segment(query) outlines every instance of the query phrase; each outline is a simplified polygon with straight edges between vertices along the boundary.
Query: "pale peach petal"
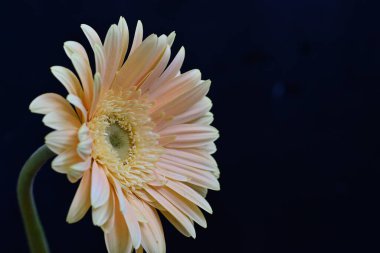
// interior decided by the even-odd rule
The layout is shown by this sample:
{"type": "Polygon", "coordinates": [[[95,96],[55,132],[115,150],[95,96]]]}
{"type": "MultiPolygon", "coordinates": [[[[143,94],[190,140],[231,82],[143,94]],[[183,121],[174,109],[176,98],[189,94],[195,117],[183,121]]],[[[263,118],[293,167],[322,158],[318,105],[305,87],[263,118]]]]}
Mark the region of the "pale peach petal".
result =
{"type": "Polygon", "coordinates": [[[148,64],[151,63],[152,59],[158,39],[156,35],[151,35],[145,39],[143,43],[137,49],[137,50],[130,54],[123,66],[121,67],[114,80],[113,87],[122,87],[126,88],[136,84],[140,81],[144,79],[147,74],[147,69],[149,68],[148,64]]]}
{"type": "MultiPolygon", "coordinates": [[[[114,225],[115,221],[115,216],[114,214],[116,210],[116,206],[117,198],[115,197],[115,193],[112,188],[110,192],[110,200],[111,202],[112,200],[112,204],[112,205],[108,207],[113,208],[109,211],[111,212],[110,216],[106,222],[101,226],[102,230],[106,233],[110,232],[114,225]],[[111,200],[111,197],[113,199],[111,200]]],[[[117,211],[119,211],[118,209],[117,211]]]]}
{"type": "Polygon", "coordinates": [[[87,123],[83,123],[79,129],[78,130],[78,137],[79,141],[84,141],[88,139],[88,138],[92,138],[90,136],[90,131],[87,125],[87,123]]]}
{"type": "MultiPolygon", "coordinates": [[[[152,186],[163,186],[167,183],[168,179],[166,177],[155,171],[154,173],[155,175],[155,179],[149,182],[149,185],[152,186]]],[[[155,169],[158,170],[160,169],[155,169]]]]}
{"type": "Polygon", "coordinates": [[[186,183],[185,181],[185,185],[189,186],[190,187],[200,194],[203,198],[206,198],[208,191],[208,189],[203,187],[197,186],[190,183],[186,183]]]}
{"type": "Polygon", "coordinates": [[[98,103],[100,99],[102,90],[103,90],[102,85],[101,77],[99,73],[96,73],[94,77],[94,91],[93,98],[90,111],[90,119],[91,119],[96,111],[98,103]]]}
{"type": "Polygon", "coordinates": [[[190,122],[192,124],[201,125],[205,125],[205,126],[209,125],[213,122],[214,118],[213,114],[210,112],[207,113],[201,117],[195,120],[190,122]]]}
{"type": "Polygon", "coordinates": [[[183,112],[188,108],[192,106],[204,97],[207,93],[210,87],[211,82],[209,80],[201,83],[191,90],[185,91],[181,94],[169,94],[160,98],[157,102],[152,108],[151,112],[153,118],[155,113],[164,111],[169,115],[177,115],[183,112]]]}
{"type": "MultiPolygon", "coordinates": [[[[169,47],[168,46],[168,38],[166,35],[163,35],[159,36],[152,55],[151,56],[148,62],[150,64],[149,68],[147,68],[149,76],[152,74],[151,72],[152,72],[156,69],[158,65],[160,65],[158,71],[152,78],[162,73],[162,65],[168,65],[166,64],[162,64],[161,61],[166,51],[169,47]]],[[[150,81],[149,77],[146,80],[150,81]]],[[[162,62],[165,63],[165,62],[166,61],[162,62]]]]}
{"type": "Polygon", "coordinates": [[[193,225],[187,217],[172,204],[159,193],[154,189],[149,187],[145,187],[147,188],[145,189],[152,197],[156,199],[159,204],[163,206],[183,227],[194,239],[195,237],[195,230],[193,225]]]}
{"type": "Polygon", "coordinates": [[[87,110],[84,106],[81,99],[78,97],[72,94],[69,94],[66,99],[73,105],[80,110],[82,117],[83,121],[85,122],[87,119],[87,110]]]}
{"type": "Polygon", "coordinates": [[[107,62],[110,64],[114,65],[112,61],[117,61],[119,64],[119,58],[121,54],[119,51],[120,51],[121,41],[121,36],[119,27],[115,24],[113,24],[109,29],[106,35],[104,46],[107,57],[107,62]]]}
{"type": "Polygon", "coordinates": [[[185,134],[181,135],[177,135],[175,140],[172,142],[168,143],[165,147],[170,148],[176,148],[181,149],[190,148],[203,148],[209,150],[210,150],[211,153],[214,149],[213,150],[213,145],[211,144],[212,146],[207,146],[214,141],[218,138],[218,135],[212,134],[185,134]]]}
{"type": "Polygon", "coordinates": [[[43,120],[42,120],[45,125],[56,130],[65,130],[74,129],[74,130],[79,128],[81,123],[80,122],[78,117],[74,116],[71,114],[64,111],[53,111],[44,116],[43,120]]]}
{"type": "Polygon", "coordinates": [[[206,159],[212,163],[217,166],[217,162],[215,160],[212,155],[211,155],[205,151],[200,149],[188,149],[184,150],[184,151],[193,153],[199,156],[199,157],[203,157],[203,159],[199,158],[201,160],[206,159]]]}
{"type": "Polygon", "coordinates": [[[90,157],[89,156],[86,160],[82,161],[79,162],[72,165],[71,168],[71,169],[79,172],[83,172],[91,168],[91,166],[92,158],[90,157]]]}
{"type": "Polygon", "coordinates": [[[77,152],[80,157],[84,160],[85,160],[91,155],[92,149],[92,145],[93,141],[89,133],[89,130],[85,122],[79,129],[78,132],[78,136],[79,142],[77,146],[77,152]]]}
{"type": "Polygon", "coordinates": [[[105,91],[106,90],[110,87],[115,75],[116,71],[118,70],[122,53],[121,51],[122,49],[120,45],[121,43],[121,37],[120,30],[118,26],[114,24],[109,29],[107,33],[104,45],[106,60],[107,66],[106,64],[106,69],[103,83],[104,87],[105,91]]]}
{"type": "Polygon", "coordinates": [[[56,171],[60,173],[67,173],[71,170],[71,166],[81,161],[80,157],[79,157],[75,151],[75,149],[69,149],[62,153],[61,153],[53,159],[52,164],[52,168],[56,171]]]}
{"type": "Polygon", "coordinates": [[[108,233],[104,233],[106,245],[108,252],[115,253],[130,253],[132,250],[132,242],[128,228],[120,211],[119,210],[120,207],[116,206],[116,208],[114,214],[114,220],[115,218],[114,224],[108,233]]]}
{"type": "Polygon", "coordinates": [[[140,224],[141,228],[142,238],[142,245],[147,253],[165,253],[166,248],[164,236],[161,223],[156,211],[154,209],[143,202],[136,198],[133,198],[132,202],[135,207],[139,210],[139,212],[143,214],[147,221],[140,224]]]}
{"type": "Polygon", "coordinates": [[[92,72],[87,54],[85,50],[82,45],[76,42],[70,41],[64,43],[64,48],[66,53],[71,60],[77,72],[81,82],[84,92],[84,98],[83,102],[87,110],[89,109],[92,98],[93,92],[93,81],[92,72]]]}
{"type": "Polygon", "coordinates": [[[66,41],[64,44],[64,50],[67,56],[71,59],[71,58],[73,54],[77,54],[81,57],[86,61],[88,62],[89,60],[88,56],[85,49],[80,43],[73,41],[66,41]]]}
{"type": "Polygon", "coordinates": [[[114,206],[114,201],[113,194],[111,191],[110,194],[108,201],[102,205],[96,208],[93,208],[92,211],[92,218],[94,225],[99,226],[103,226],[110,218],[113,214],[114,206]]]}
{"type": "Polygon", "coordinates": [[[190,179],[183,175],[182,174],[174,173],[168,170],[162,169],[159,167],[156,168],[158,174],[159,174],[165,177],[179,181],[185,181],[185,182],[189,180],[190,179]]]}
{"type": "Polygon", "coordinates": [[[81,28],[89,42],[92,48],[94,49],[95,45],[102,45],[101,39],[99,37],[95,30],[91,27],[85,24],[83,24],[82,23],[81,28]]]}
{"type": "Polygon", "coordinates": [[[46,93],[39,96],[32,101],[29,107],[29,108],[33,113],[46,114],[57,111],[63,111],[73,115],[77,115],[73,109],[67,101],[61,96],[57,94],[53,93],[46,93]]]}
{"type": "Polygon", "coordinates": [[[156,35],[151,35],[143,41],[143,42],[128,58],[125,63],[119,71],[115,78],[114,83],[114,87],[122,87],[126,88],[135,85],[142,85],[150,73],[157,65],[167,45],[167,40],[166,36],[160,36],[158,39],[156,35]]]}
{"type": "Polygon", "coordinates": [[[105,52],[104,47],[103,47],[100,45],[96,44],[94,47],[95,60],[96,68],[96,73],[100,73],[98,74],[100,75],[102,80],[104,80],[106,72],[106,68],[107,64],[105,52]]]}
{"type": "Polygon", "coordinates": [[[182,124],[178,125],[170,126],[160,131],[160,135],[163,136],[169,135],[170,136],[176,136],[176,140],[166,145],[169,148],[194,148],[205,145],[216,140],[219,136],[218,131],[214,128],[208,125],[206,126],[202,125],[190,124],[182,124]]]}
{"type": "Polygon", "coordinates": [[[76,145],[78,141],[77,138],[77,134],[76,130],[62,130],[58,131],[54,131],[45,136],[45,142],[47,146],[48,146],[50,150],[57,154],[61,153],[70,148],[72,148],[76,145]]]}
{"type": "MultiPolygon", "coordinates": [[[[71,170],[68,171],[66,175],[69,181],[69,182],[74,183],[75,183],[80,179],[82,178],[83,174],[83,172],[81,171],[79,171],[71,169],[71,170]]],[[[72,167],[73,166],[69,167],[72,168],[72,167]]]]}
{"type": "Polygon", "coordinates": [[[141,87],[149,78],[154,71],[161,62],[162,57],[165,55],[165,52],[168,47],[167,40],[167,36],[165,35],[160,35],[162,36],[158,37],[157,43],[155,47],[155,49],[150,59],[148,65],[147,63],[148,68],[144,69],[143,74],[144,72],[146,73],[142,76],[143,78],[137,83],[136,88],[141,88],[141,87]]]}
{"type": "Polygon", "coordinates": [[[89,138],[89,139],[79,142],[77,146],[77,152],[79,156],[83,159],[85,159],[91,155],[92,139],[89,138]]]}
{"type": "Polygon", "coordinates": [[[144,223],[148,222],[148,221],[146,217],[136,205],[136,202],[137,196],[134,195],[136,194],[131,194],[128,196],[128,200],[133,209],[135,215],[139,225],[140,225],[140,231],[141,229],[141,224],[144,223]]]}
{"type": "MultiPolygon", "coordinates": [[[[168,45],[159,63],[152,74],[147,79],[142,87],[143,92],[147,94],[148,97],[152,97],[150,93],[163,86],[165,86],[165,82],[171,80],[170,70],[171,71],[175,71],[179,72],[177,70],[173,70],[173,67],[177,66],[183,62],[184,52],[183,48],[181,48],[181,49],[173,60],[171,64],[167,67],[165,71],[163,72],[164,69],[167,65],[169,61],[171,52],[170,47],[168,45]]],[[[170,44],[169,39],[168,37],[168,42],[166,43],[170,44]]]]}
{"type": "Polygon", "coordinates": [[[51,69],[52,74],[61,82],[68,92],[70,94],[72,94],[78,96],[79,98],[83,98],[83,90],[81,85],[78,79],[74,73],[70,70],[64,67],[58,66],[52,66],[51,69]]]}
{"type": "Polygon", "coordinates": [[[169,46],[167,46],[159,62],[141,86],[142,93],[145,94],[150,95],[150,91],[154,90],[154,87],[156,87],[156,84],[159,77],[162,73],[166,67],[168,63],[170,58],[171,50],[169,46]]]}
{"type": "Polygon", "coordinates": [[[119,203],[118,207],[119,209],[123,214],[126,210],[126,206],[127,206],[124,194],[122,191],[121,187],[119,183],[113,176],[109,176],[109,179],[114,188],[116,196],[118,201],[114,201],[119,203]]]}
{"type": "Polygon", "coordinates": [[[139,191],[135,191],[135,195],[139,198],[147,203],[151,203],[155,201],[156,200],[149,195],[149,194],[142,190],[137,190],[139,191]]]}
{"type": "Polygon", "coordinates": [[[212,213],[212,209],[208,202],[197,192],[187,185],[180,182],[168,181],[167,186],[171,189],[176,192],[180,195],[192,202],[207,212],[211,214],[212,213]]]}
{"type": "Polygon", "coordinates": [[[96,65],[95,64],[96,69],[96,73],[97,72],[103,73],[105,65],[105,60],[104,51],[101,40],[95,30],[91,27],[85,24],[81,24],[81,28],[89,42],[94,52],[96,65]]]}
{"type": "Polygon", "coordinates": [[[172,173],[178,174],[183,176],[187,178],[186,182],[213,190],[218,191],[220,190],[220,186],[218,181],[215,175],[208,171],[203,171],[195,169],[190,168],[192,167],[187,167],[173,164],[167,161],[162,161],[157,163],[157,166],[172,173]]]}
{"type": "Polygon", "coordinates": [[[201,73],[198,69],[194,69],[180,75],[166,82],[149,93],[149,99],[154,100],[165,94],[165,96],[169,97],[173,94],[182,94],[185,90],[185,92],[192,89],[197,86],[197,85],[201,79],[201,73]]]}
{"type": "Polygon", "coordinates": [[[162,136],[171,135],[182,136],[180,135],[192,134],[196,135],[197,134],[209,134],[213,136],[211,137],[215,137],[218,135],[218,131],[213,127],[211,126],[207,126],[192,124],[178,124],[180,125],[171,126],[164,129],[158,133],[162,136]]]}
{"type": "Polygon", "coordinates": [[[132,46],[130,51],[130,55],[141,45],[143,37],[143,26],[140,20],[138,20],[136,27],[133,41],[132,46]]]}
{"type": "Polygon", "coordinates": [[[74,223],[80,220],[86,213],[90,206],[90,194],[91,180],[90,173],[91,172],[87,171],[84,173],[78,188],[71,205],[67,216],[66,221],[69,223],[74,223]]]}
{"type": "Polygon", "coordinates": [[[197,147],[196,149],[205,151],[209,154],[212,154],[216,152],[217,150],[216,146],[214,142],[211,142],[202,146],[197,147]]]}
{"type": "Polygon", "coordinates": [[[170,143],[174,142],[176,138],[176,136],[174,135],[170,136],[161,136],[159,140],[159,144],[162,146],[166,146],[170,143]]]}
{"type": "Polygon", "coordinates": [[[84,90],[84,104],[87,110],[89,110],[92,99],[93,93],[93,81],[92,72],[88,61],[87,61],[82,57],[78,54],[75,53],[71,55],[71,59],[74,66],[77,72],[84,90]]]}
{"type": "Polygon", "coordinates": [[[188,200],[171,190],[165,187],[159,187],[155,189],[181,211],[201,226],[205,228],[207,227],[207,223],[205,217],[197,206],[188,200]]]}
{"type": "MultiPolygon", "coordinates": [[[[156,210],[144,203],[142,203],[145,209],[145,215],[150,218],[147,219],[149,219],[149,223],[147,224],[143,224],[144,235],[145,234],[149,232],[145,232],[145,227],[150,227],[150,229],[154,235],[155,240],[151,241],[148,242],[152,244],[154,244],[150,247],[154,247],[155,250],[151,252],[163,253],[166,252],[166,246],[164,234],[161,223],[160,218],[157,213],[156,210]]],[[[145,242],[146,240],[144,236],[144,238],[144,244],[146,244],[145,242]]]]}
{"type": "Polygon", "coordinates": [[[124,61],[125,56],[128,49],[129,41],[129,32],[127,24],[124,18],[122,17],[120,17],[118,25],[119,31],[120,29],[121,41],[121,53],[120,57],[119,64],[118,68],[120,68],[122,65],[124,61]]]}
{"type": "Polygon", "coordinates": [[[135,212],[133,207],[130,203],[128,199],[128,197],[125,198],[126,207],[125,211],[123,213],[124,218],[129,229],[132,242],[134,248],[138,248],[140,246],[141,242],[141,232],[135,212]]]}
{"type": "MultiPolygon", "coordinates": [[[[187,237],[191,237],[195,238],[195,231],[194,231],[193,235],[191,231],[187,231],[189,230],[170,213],[171,212],[165,211],[161,211],[160,209],[160,211],[167,220],[182,234],[187,237]]],[[[189,222],[191,223],[191,220],[187,217],[183,219],[185,219],[189,222]]]]}
{"type": "Polygon", "coordinates": [[[185,50],[182,46],[173,60],[167,68],[163,73],[157,82],[157,87],[161,86],[161,84],[175,77],[180,71],[180,69],[184,61],[185,55],[185,50]]]}
{"type": "Polygon", "coordinates": [[[94,208],[97,208],[103,205],[109,200],[110,190],[110,186],[103,168],[99,166],[95,161],[92,166],[91,193],[91,203],[94,208]]]}
{"type": "Polygon", "coordinates": [[[172,46],[173,43],[176,36],[176,34],[174,31],[170,33],[168,37],[168,45],[171,46],[172,46]]]}
{"type": "Polygon", "coordinates": [[[162,124],[157,127],[156,126],[156,131],[159,131],[165,127],[175,125],[186,123],[190,123],[200,118],[209,112],[212,106],[211,100],[209,98],[205,97],[198,102],[179,115],[177,115],[170,120],[167,121],[166,124],[162,124]]]}
{"type": "Polygon", "coordinates": [[[167,148],[164,153],[161,157],[167,160],[181,164],[187,165],[196,168],[204,170],[213,171],[219,171],[218,167],[214,159],[208,154],[203,154],[190,149],[173,149],[167,148]]]}
{"type": "Polygon", "coordinates": [[[162,169],[164,169],[184,176],[188,178],[187,182],[203,187],[217,191],[220,190],[220,186],[218,181],[216,177],[213,173],[209,171],[199,170],[195,168],[189,166],[178,164],[173,163],[169,161],[165,161],[162,159],[156,164],[162,169]]]}

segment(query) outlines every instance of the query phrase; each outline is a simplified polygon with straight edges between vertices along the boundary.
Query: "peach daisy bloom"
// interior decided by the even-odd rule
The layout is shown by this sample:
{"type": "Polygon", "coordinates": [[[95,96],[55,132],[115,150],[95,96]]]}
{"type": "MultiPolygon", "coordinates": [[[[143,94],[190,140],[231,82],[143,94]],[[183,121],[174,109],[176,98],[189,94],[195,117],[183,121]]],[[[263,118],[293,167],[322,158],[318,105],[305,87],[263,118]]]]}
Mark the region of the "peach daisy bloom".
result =
{"type": "Polygon", "coordinates": [[[218,137],[218,131],[209,124],[213,121],[213,116],[210,112],[211,102],[206,96],[210,86],[210,80],[203,81],[199,70],[191,70],[181,74],[180,69],[184,60],[185,52],[183,46],[170,63],[171,47],[176,33],[158,36],[153,34],[143,40],[142,22],[138,21],[131,48],[126,58],[129,42],[129,33],[125,18],[120,18],[119,22],[110,27],[103,43],[93,28],[85,25],[81,27],[93,50],[95,61],[95,75],[90,66],[89,58],[83,46],[71,40],[64,43],[64,49],[78,75],[66,68],[57,65],[51,68],[52,73],[64,86],[68,92],[66,99],[56,93],[46,93],[34,99],[30,105],[30,110],[35,113],[45,114],[43,121],[45,125],[55,130],[47,135],[45,139],[46,145],[58,155],[52,162],[52,168],[56,171],[67,175],[70,182],[80,182],[67,216],[67,222],[72,223],[79,221],[91,207],[93,223],[104,231],[106,246],[109,252],[130,252],[134,249],[138,252],[166,252],[164,234],[157,210],[164,216],[185,236],[195,237],[194,222],[206,228],[206,221],[201,209],[212,214],[212,208],[205,199],[208,189],[219,190],[219,172],[217,164],[211,155],[216,149],[214,142],[218,137]]]}

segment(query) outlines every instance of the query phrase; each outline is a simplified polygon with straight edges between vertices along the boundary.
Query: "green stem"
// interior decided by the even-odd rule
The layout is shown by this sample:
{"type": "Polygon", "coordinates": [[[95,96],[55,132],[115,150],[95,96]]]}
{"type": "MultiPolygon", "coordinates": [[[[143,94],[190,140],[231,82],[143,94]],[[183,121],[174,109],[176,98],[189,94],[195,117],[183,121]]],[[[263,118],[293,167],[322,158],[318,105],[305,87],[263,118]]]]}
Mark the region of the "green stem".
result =
{"type": "Polygon", "coordinates": [[[25,163],[20,173],[18,180],[17,190],[19,206],[23,220],[24,226],[27,236],[29,247],[31,253],[48,253],[49,249],[45,234],[39,218],[33,195],[33,187],[34,179],[38,171],[45,163],[48,160],[55,155],[46,145],[43,145],[33,153],[31,157],[25,163]]]}

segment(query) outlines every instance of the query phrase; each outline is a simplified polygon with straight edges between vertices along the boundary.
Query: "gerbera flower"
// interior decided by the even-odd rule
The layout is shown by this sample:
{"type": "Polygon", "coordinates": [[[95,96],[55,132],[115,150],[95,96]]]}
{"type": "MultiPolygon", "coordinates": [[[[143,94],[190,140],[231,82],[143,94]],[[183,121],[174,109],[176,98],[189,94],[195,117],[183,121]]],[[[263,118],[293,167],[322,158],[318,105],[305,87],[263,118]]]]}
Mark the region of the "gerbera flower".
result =
{"type": "Polygon", "coordinates": [[[138,22],[128,57],[124,62],[129,42],[129,32],[124,18],[120,18],[119,23],[111,26],[103,43],[95,31],[87,25],[81,26],[94,52],[96,69],[93,74],[87,53],[80,43],[72,41],[64,43],[65,52],[72,62],[78,77],[67,68],[56,66],[51,68],[53,75],[62,83],[69,93],[65,99],[59,95],[52,93],[43,94],[35,99],[29,107],[32,112],[46,114],[43,119],[45,125],[56,130],[46,135],[46,145],[58,156],[52,161],[52,166],[55,171],[66,174],[70,182],[80,182],[67,216],[67,222],[74,223],[81,219],[91,206],[93,223],[103,229],[108,252],[130,252],[134,250],[152,252],[165,252],[165,243],[163,231],[157,209],[184,235],[195,237],[193,221],[206,228],[206,220],[200,209],[210,213],[213,211],[205,198],[208,189],[219,190],[218,176],[219,172],[216,162],[211,155],[216,149],[214,142],[218,137],[218,131],[209,125],[213,120],[213,116],[210,112],[211,102],[206,96],[210,86],[210,80],[201,80],[200,70],[193,70],[183,73],[179,72],[186,53],[182,47],[168,66],[171,50],[175,34],[157,36],[153,34],[143,40],[142,22],[138,22]]]}

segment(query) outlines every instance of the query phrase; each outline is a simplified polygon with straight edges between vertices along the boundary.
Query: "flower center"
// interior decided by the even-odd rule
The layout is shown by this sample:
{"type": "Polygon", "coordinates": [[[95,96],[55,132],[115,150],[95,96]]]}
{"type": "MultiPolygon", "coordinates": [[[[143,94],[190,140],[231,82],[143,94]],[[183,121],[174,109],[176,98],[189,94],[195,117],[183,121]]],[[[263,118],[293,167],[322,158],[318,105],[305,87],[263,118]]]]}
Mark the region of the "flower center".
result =
{"type": "Polygon", "coordinates": [[[106,132],[108,136],[108,140],[114,149],[117,151],[119,158],[123,160],[127,158],[130,150],[131,144],[130,137],[128,131],[127,131],[120,127],[120,125],[116,123],[113,123],[107,127],[106,132]]]}
{"type": "Polygon", "coordinates": [[[93,139],[92,156],[95,161],[103,167],[108,175],[111,175],[118,180],[123,188],[128,191],[133,191],[142,187],[147,183],[155,179],[154,167],[161,153],[161,149],[158,143],[158,134],[153,132],[154,125],[149,116],[148,111],[151,105],[142,97],[138,91],[131,90],[124,92],[116,92],[111,90],[107,92],[98,106],[96,113],[89,123],[90,133],[93,139]]]}

